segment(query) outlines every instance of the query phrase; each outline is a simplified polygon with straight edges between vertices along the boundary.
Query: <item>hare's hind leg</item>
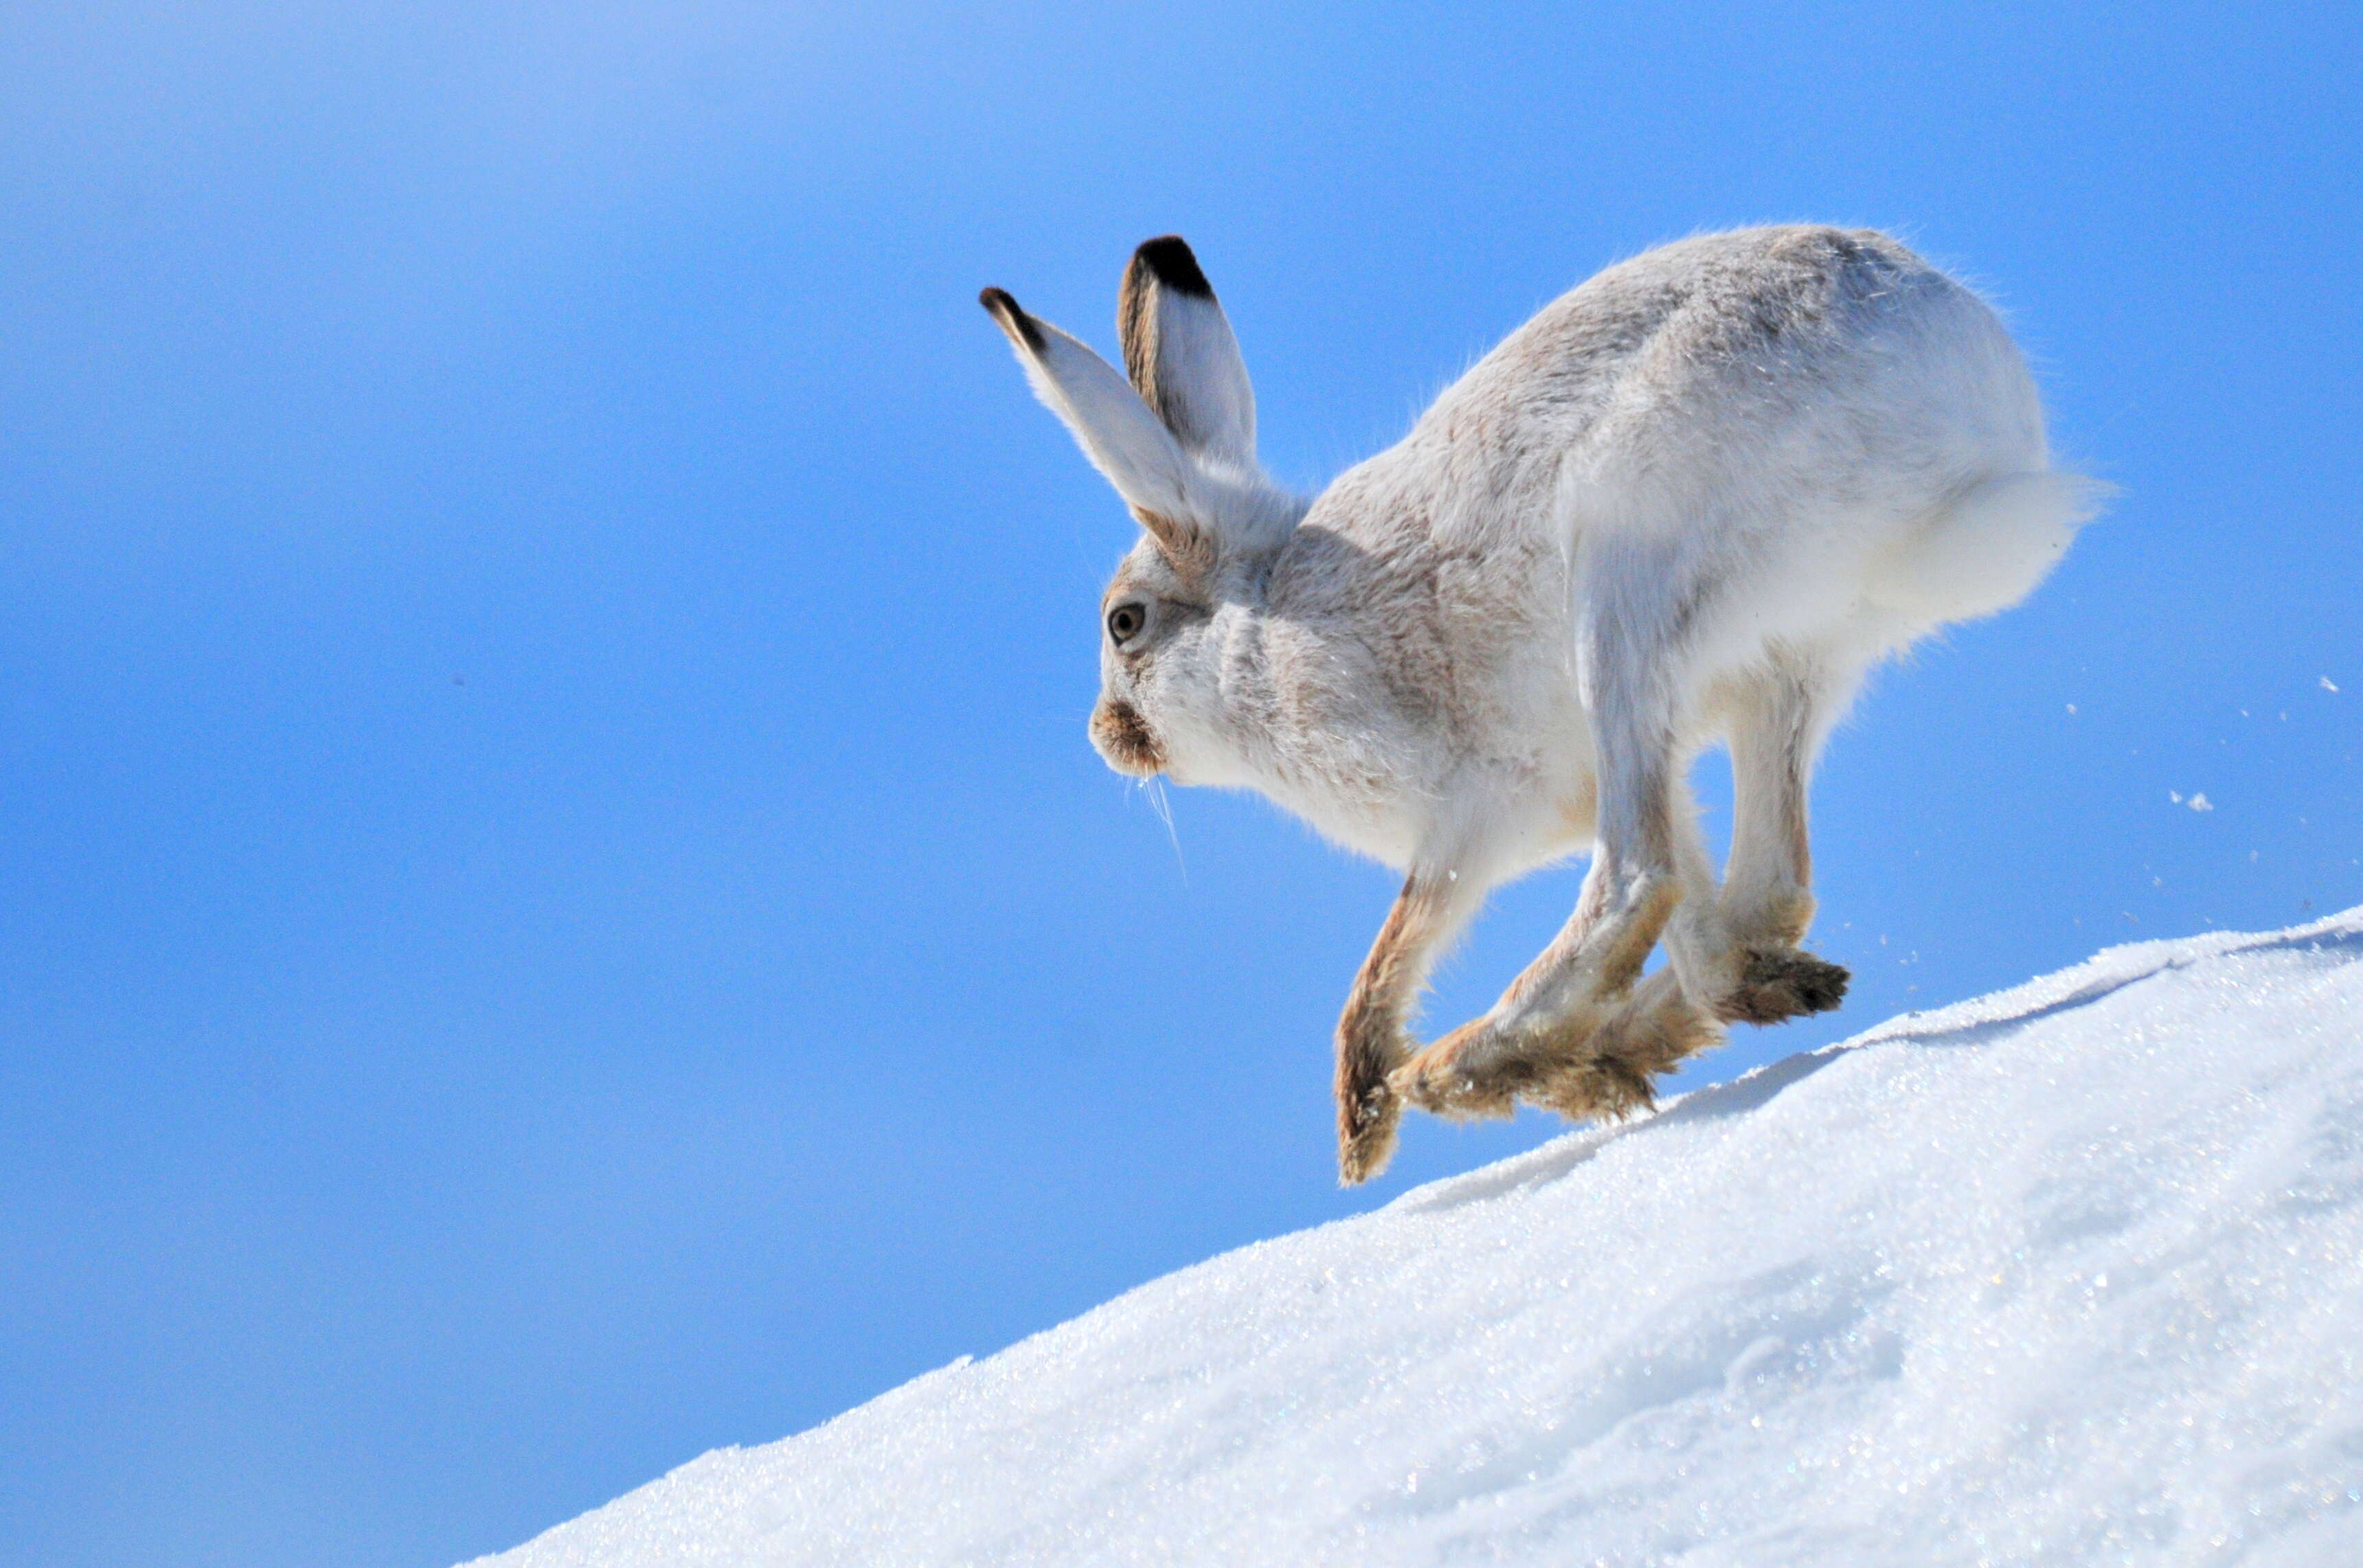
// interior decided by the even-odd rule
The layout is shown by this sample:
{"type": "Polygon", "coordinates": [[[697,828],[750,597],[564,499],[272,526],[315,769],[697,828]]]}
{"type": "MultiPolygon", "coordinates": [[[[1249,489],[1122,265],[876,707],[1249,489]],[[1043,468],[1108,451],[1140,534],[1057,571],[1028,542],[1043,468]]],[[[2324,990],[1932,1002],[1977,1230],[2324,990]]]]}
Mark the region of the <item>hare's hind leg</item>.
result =
{"type": "Polygon", "coordinates": [[[1582,1038],[1561,1036],[1518,1097],[1574,1120],[1618,1120],[1655,1104],[1654,1079],[1675,1069],[1683,1059],[1719,1043],[1724,1035],[1714,1010],[1703,1004],[1701,977],[1714,973],[1727,942],[1719,921],[1714,881],[1687,786],[1678,773],[1669,788],[1670,826],[1681,895],[1662,928],[1670,962],[1657,972],[1632,983],[1621,1001],[1612,1001],[1582,1038]]]}
{"type": "Polygon", "coordinates": [[[1625,1114],[1651,1103],[1650,1077],[1720,1037],[1719,1026],[1672,970],[1692,967],[1692,955],[1715,944],[1715,889],[1688,798],[1675,713],[1679,613],[1653,619],[1603,613],[1589,616],[1582,666],[1601,778],[1597,844],[1575,911],[1562,931],[1485,1015],[1414,1055],[1389,1077],[1392,1088],[1410,1102],[1448,1115],[1505,1114],[1519,1098],[1579,1116],[1625,1114]],[[1673,922],[1674,969],[1637,987],[1645,963],[1673,922]]]}
{"type": "Polygon", "coordinates": [[[1806,792],[1813,761],[1828,723],[1843,700],[1841,685],[1803,657],[1788,657],[1751,682],[1730,723],[1730,740],[1736,798],[1735,831],[1721,905],[1723,924],[1734,946],[1735,972],[1713,1005],[1720,1018],[1764,1025],[1838,1007],[1850,978],[1846,970],[1798,948],[1814,913],[1806,792]]]}

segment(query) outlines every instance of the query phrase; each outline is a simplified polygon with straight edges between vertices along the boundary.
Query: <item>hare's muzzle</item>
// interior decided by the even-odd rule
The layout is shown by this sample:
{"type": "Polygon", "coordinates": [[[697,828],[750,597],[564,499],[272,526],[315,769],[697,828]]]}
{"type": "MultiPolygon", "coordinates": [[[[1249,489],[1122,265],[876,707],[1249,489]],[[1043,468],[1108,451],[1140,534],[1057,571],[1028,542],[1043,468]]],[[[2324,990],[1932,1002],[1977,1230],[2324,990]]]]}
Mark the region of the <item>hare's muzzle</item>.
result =
{"type": "Polygon", "coordinates": [[[1166,764],[1162,748],[1136,708],[1118,699],[1104,697],[1095,706],[1088,729],[1093,745],[1110,767],[1118,772],[1136,777],[1148,777],[1163,771],[1166,764]]]}

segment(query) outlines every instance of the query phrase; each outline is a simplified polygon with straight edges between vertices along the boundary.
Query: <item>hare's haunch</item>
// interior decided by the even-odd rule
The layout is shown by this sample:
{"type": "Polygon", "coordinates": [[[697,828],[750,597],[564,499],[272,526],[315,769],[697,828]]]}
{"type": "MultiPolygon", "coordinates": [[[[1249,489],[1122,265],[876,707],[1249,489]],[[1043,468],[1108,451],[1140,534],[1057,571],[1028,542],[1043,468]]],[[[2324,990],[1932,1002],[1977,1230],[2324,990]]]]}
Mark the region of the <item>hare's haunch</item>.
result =
{"type": "Polygon", "coordinates": [[[1105,594],[1093,743],[1119,772],[1260,790],[1342,844],[1405,871],[1406,882],[1349,994],[1336,1040],[1341,1171],[1354,1184],[1384,1167],[1405,1100],[1447,1116],[1506,1114],[1520,1099],[1577,1117],[1619,1117],[1651,1104],[1653,1078],[1720,1038],[1725,1021],[1768,1023],[1838,1006],[1847,972],[1798,948],[1813,914],[1805,795],[1815,755],[1871,665],[1942,624],[2005,609],[2042,580],[2090,513],[2091,485],[2050,468],[2037,395],[2007,331],[1980,298],[1880,233],[1784,226],[1689,238],[1610,268],[1542,311],[1447,390],[1398,446],[1348,470],[1310,502],[1276,486],[1257,463],[1253,393],[1230,326],[1189,247],[1173,236],[1143,244],[1125,276],[1117,318],[1126,374],[997,289],[982,294],[1032,381],[1143,528],[1105,594]],[[1408,1032],[1427,970],[1493,885],[1585,847],[1592,863],[1569,923],[1485,1015],[1422,1047],[1408,1032]],[[1690,760],[1715,739],[1730,745],[1737,802],[1726,877],[1718,887],[1686,792],[1690,760]],[[1642,977],[1661,937],[1670,963],[1642,977]]]}

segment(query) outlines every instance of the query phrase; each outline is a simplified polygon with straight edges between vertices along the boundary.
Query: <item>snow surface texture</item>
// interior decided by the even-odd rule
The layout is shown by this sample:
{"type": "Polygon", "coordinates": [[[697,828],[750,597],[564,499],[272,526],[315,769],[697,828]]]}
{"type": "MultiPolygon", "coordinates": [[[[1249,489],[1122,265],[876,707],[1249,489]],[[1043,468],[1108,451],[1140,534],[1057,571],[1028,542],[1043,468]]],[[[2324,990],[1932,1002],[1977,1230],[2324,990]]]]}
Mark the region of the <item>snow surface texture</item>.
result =
{"type": "Polygon", "coordinates": [[[1381,1211],[1247,1248],[1159,1280],[980,1363],[958,1362],[806,1433],[762,1448],[721,1450],[492,1562],[524,1568],[602,1564],[1582,1564],[1787,1565],[2363,1563],[2363,909],[2292,932],[2136,944],[1995,997],[1914,1016],[1680,1099],[1641,1123],[1581,1132],[1487,1169],[1412,1191],[1381,1211]]]}

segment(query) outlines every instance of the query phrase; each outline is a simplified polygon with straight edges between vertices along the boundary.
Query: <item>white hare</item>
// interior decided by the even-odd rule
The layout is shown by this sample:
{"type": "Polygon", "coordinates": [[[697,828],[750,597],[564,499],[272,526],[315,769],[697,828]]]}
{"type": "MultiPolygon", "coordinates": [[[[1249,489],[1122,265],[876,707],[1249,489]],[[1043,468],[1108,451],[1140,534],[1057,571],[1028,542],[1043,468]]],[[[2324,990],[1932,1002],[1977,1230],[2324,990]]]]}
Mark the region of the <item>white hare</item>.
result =
{"type": "Polygon", "coordinates": [[[1311,502],[1275,485],[1257,463],[1253,394],[1230,327],[1188,246],[1173,236],[1144,243],[1125,275],[1117,319],[1126,376],[997,289],[982,293],[1042,399],[1064,420],[1144,530],[1103,599],[1102,690],[1089,731],[1119,772],[1262,790],[1337,841],[1407,873],[1341,1017],[1336,1043],[1341,1176],[1350,1185],[1384,1167],[1403,1100],[1448,1115],[1503,1114],[1520,1099],[1577,1117],[1622,1116],[1651,1103],[1651,1077],[1719,1039],[1725,1021],[1767,1023],[1838,1005],[1847,973],[1799,949],[1812,914],[1805,790],[1817,750],[1873,663],[1943,624],[2002,610],[2036,586],[2089,514],[2087,483],[2049,468],[2038,396],[2006,330],[1980,299],[1880,233],[1780,226],[1689,238],[1610,268],[1544,309],[1448,388],[1400,444],[1348,470],[1311,502]],[[1422,1048],[1407,1032],[1428,967],[1496,884],[1586,846],[1592,858],[1571,919],[1488,1013],[1422,1048]],[[1719,889],[1686,790],[1690,761],[1716,737],[1730,745],[1737,802],[1726,878],[1719,889]],[[1662,934],[1670,962],[1642,977],[1662,934]]]}

